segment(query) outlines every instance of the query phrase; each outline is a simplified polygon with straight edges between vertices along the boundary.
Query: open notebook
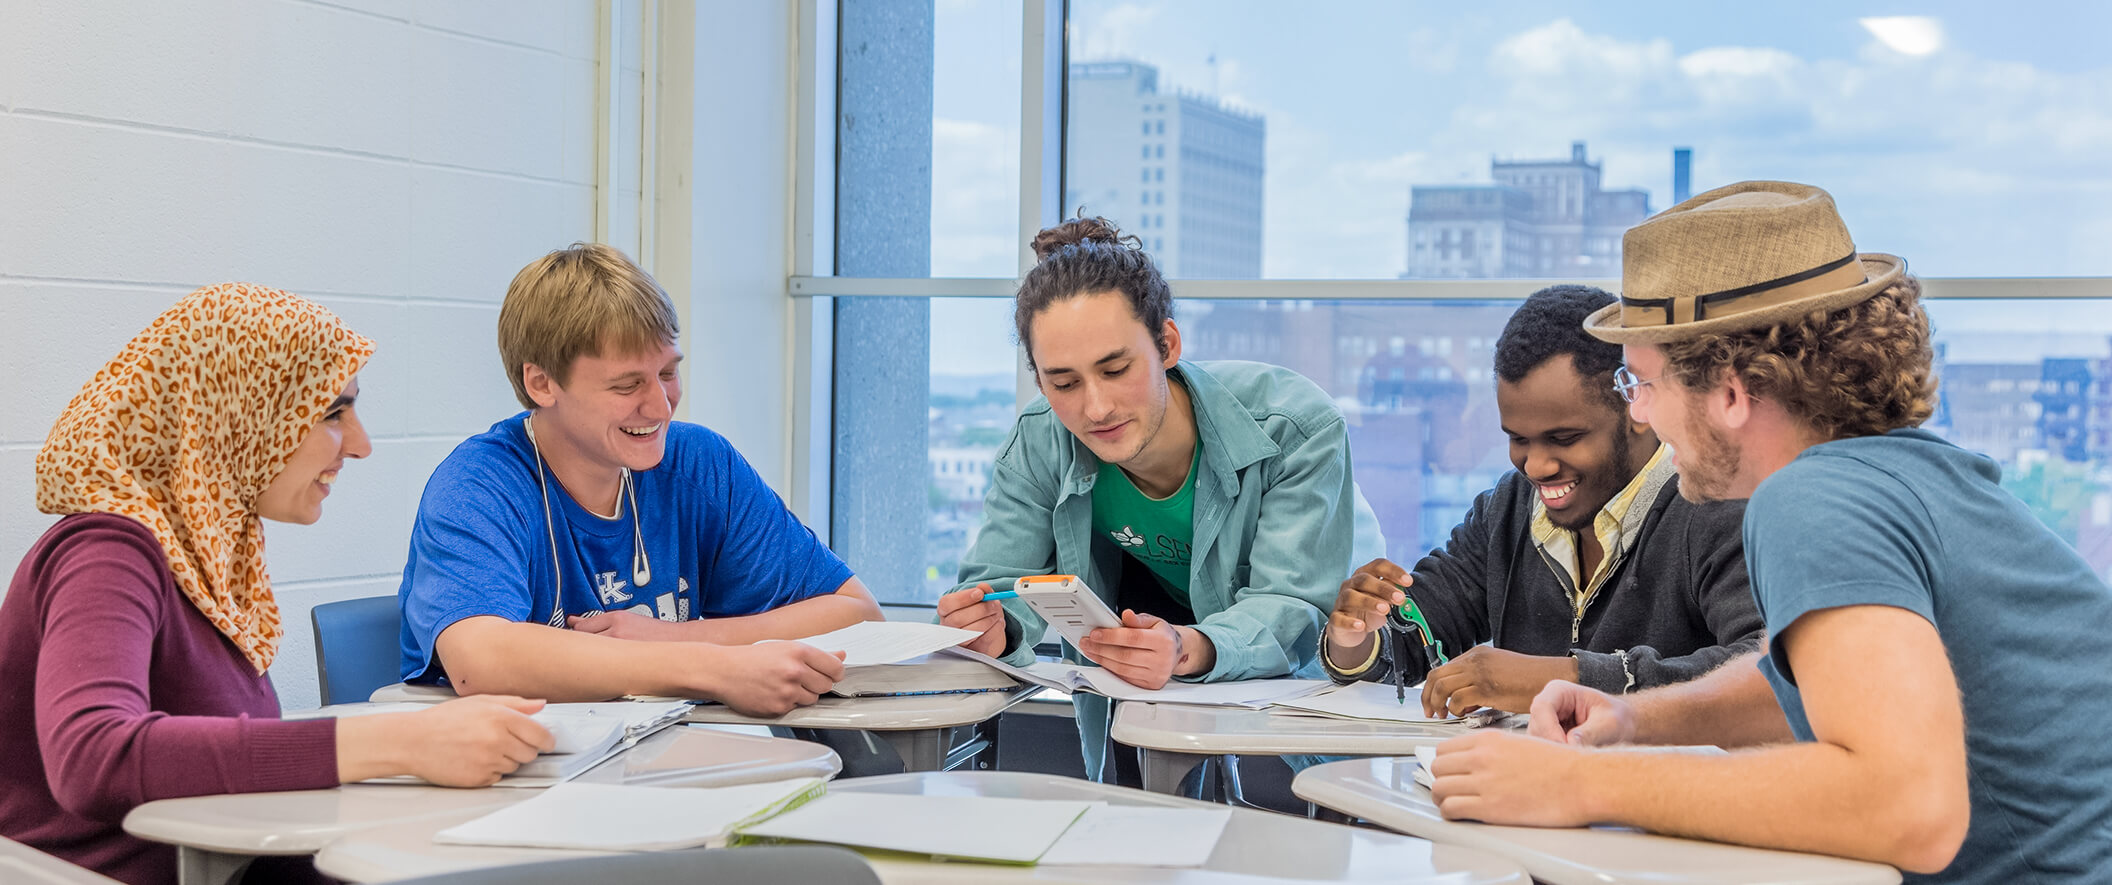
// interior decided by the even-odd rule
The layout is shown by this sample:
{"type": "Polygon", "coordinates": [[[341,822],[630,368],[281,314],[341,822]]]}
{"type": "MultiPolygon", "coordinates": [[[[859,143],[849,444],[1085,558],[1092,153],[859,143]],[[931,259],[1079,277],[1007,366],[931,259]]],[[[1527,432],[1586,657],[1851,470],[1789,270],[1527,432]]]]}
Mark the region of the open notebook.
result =
{"type": "Polygon", "coordinates": [[[949,648],[943,654],[968,659],[998,670],[1020,680],[1064,691],[1087,691],[1119,700],[1238,707],[1260,709],[1289,698],[1298,697],[1329,687],[1330,681],[1282,678],[1206,683],[1170,681],[1161,689],[1144,689],[1126,682],[1111,672],[1096,666],[1040,661],[1026,667],[1016,667],[997,659],[961,648],[949,648]]]}

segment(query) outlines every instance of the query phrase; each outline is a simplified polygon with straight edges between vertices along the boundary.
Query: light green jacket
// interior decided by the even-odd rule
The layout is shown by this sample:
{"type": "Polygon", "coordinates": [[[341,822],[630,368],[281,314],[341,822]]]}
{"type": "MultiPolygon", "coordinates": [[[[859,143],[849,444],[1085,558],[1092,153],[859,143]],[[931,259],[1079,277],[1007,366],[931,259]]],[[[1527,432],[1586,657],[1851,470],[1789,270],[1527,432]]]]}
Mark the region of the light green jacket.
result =
{"type": "MultiPolygon", "coordinates": [[[[1286,368],[1244,361],[1182,362],[1171,372],[1189,392],[1201,448],[1194,493],[1190,605],[1215,649],[1215,667],[1192,681],[1223,681],[1284,676],[1323,677],[1318,657],[1321,630],[1342,582],[1355,566],[1383,555],[1384,545],[1376,519],[1354,485],[1345,422],[1332,400],[1312,381],[1286,368]]],[[[1108,539],[1094,537],[1091,494],[1101,462],[1057,418],[1044,397],[1026,406],[996,458],[979,533],[961,561],[958,588],[989,582],[1000,590],[1022,575],[1075,574],[1112,606],[1123,553],[1108,539]]],[[[1006,661],[1023,666],[1033,662],[1032,644],[1043,635],[1046,623],[1020,600],[1008,600],[1006,661]]],[[[1087,774],[1097,778],[1107,731],[1106,699],[1080,693],[1078,710],[1087,774]]],[[[1064,643],[1065,659],[1082,663],[1078,650],[1064,643]]]]}

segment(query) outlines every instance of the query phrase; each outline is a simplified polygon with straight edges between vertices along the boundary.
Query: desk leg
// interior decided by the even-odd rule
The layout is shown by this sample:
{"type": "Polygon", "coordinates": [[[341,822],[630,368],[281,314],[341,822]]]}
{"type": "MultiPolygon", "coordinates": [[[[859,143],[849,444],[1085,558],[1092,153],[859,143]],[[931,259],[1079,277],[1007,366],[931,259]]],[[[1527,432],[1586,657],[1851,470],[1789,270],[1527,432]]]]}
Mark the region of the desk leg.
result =
{"type": "Polygon", "coordinates": [[[927,772],[944,770],[947,756],[946,735],[948,730],[943,728],[874,732],[894,748],[909,772],[927,772]]]}
{"type": "Polygon", "coordinates": [[[1204,762],[1209,756],[1143,748],[1138,748],[1140,753],[1140,766],[1144,789],[1151,792],[1173,795],[1179,793],[1182,782],[1196,767],[1204,762]]]}
{"type": "Polygon", "coordinates": [[[246,855],[227,854],[185,846],[178,846],[179,885],[227,885],[238,880],[254,858],[246,855]]]}

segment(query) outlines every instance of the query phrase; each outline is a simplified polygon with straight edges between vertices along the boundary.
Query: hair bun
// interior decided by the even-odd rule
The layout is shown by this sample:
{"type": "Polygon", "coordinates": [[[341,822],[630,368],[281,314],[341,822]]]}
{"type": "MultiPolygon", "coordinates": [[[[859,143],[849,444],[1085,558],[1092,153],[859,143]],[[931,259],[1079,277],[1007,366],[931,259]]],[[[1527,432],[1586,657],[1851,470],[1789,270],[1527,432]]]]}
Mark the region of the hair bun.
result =
{"type": "Polygon", "coordinates": [[[1081,217],[1041,230],[1030,243],[1038,261],[1043,260],[1066,246],[1097,243],[1112,246],[1125,246],[1131,249],[1141,249],[1141,240],[1136,236],[1123,234],[1114,223],[1103,217],[1081,217]]]}

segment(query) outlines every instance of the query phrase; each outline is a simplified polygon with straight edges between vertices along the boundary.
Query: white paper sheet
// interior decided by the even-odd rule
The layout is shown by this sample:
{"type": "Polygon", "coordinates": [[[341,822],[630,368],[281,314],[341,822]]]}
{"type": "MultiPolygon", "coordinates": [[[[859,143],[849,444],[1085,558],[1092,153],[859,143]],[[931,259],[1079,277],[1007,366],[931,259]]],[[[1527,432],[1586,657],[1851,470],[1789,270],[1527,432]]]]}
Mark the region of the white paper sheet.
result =
{"type": "Polygon", "coordinates": [[[1406,723],[1455,725],[1462,728],[1470,726],[1468,720],[1461,718],[1434,719],[1423,714],[1419,691],[1410,691],[1404,703],[1397,699],[1393,685],[1371,682],[1357,682],[1324,690],[1300,697],[1276,701],[1276,706],[1312,712],[1342,718],[1406,723]]]}
{"type": "Polygon", "coordinates": [[[977,636],[977,632],[934,624],[904,621],[865,621],[827,633],[795,640],[828,652],[846,651],[845,666],[850,667],[897,663],[954,646],[977,636]]]}
{"type": "Polygon", "coordinates": [[[1204,809],[1106,805],[1095,805],[1076,821],[1041,859],[1042,864],[1119,865],[1165,867],[1199,867],[1208,861],[1233,814],[1230,808],[1204,809]]]}
{"type": "Polygon", "coordinates": [[[722,840],[738,823],[773,812],[824,783],[816,777],[716,788],[671,788],[575,783],[560,784],[535,797],[434,834],[435,843],[600,850],[661,850],[704,845],[722,840]]]}
{"type": "Polygon", "coordinates": [[[741,834],[905,852],[935,857],[1026,864],[1038,860],[1093,803],[1010,798],[835,792],[761,823],[743,828],[741,834]]]}

